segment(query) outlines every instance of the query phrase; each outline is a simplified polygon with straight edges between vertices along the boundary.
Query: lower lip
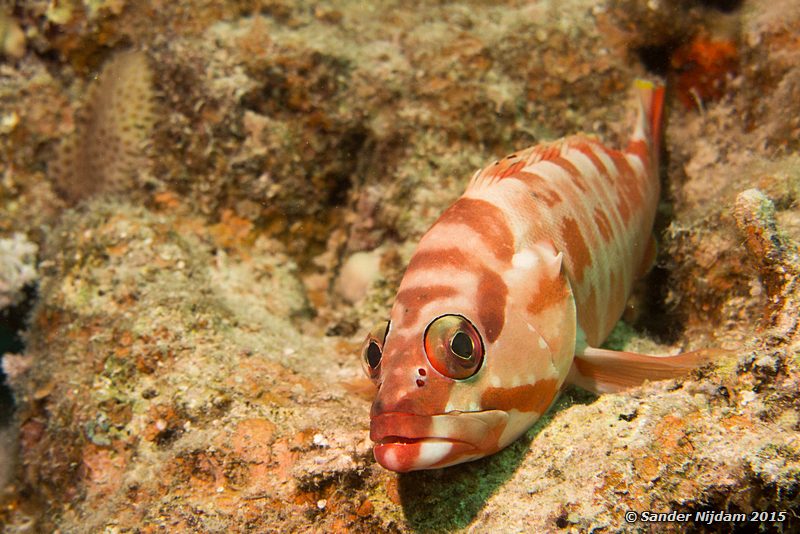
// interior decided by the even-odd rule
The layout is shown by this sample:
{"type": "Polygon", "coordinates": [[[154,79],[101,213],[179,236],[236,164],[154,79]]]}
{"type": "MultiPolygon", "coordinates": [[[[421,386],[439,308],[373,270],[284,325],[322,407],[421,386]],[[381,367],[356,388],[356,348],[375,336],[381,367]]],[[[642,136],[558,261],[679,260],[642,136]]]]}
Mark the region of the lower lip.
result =
{"type": "Polygon", "coordinates": [[[468,443],[436,438],[427,438],[425,439],[413,439],[380,443],[376,444],[373,449],[374,455],[378,463],[389,470],[400,472],[441,467],[457,463],[459,458],[476,449],[468,443]]]}

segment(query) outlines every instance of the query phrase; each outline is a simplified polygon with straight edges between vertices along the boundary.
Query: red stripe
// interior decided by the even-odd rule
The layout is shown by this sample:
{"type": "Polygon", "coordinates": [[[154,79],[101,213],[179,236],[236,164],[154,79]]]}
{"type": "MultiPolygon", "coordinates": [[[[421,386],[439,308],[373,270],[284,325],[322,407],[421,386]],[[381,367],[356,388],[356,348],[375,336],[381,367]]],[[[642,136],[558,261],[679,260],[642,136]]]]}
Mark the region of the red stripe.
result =
{"type": "MultiPolygon", "coordinates": [[[[427,367],[427,361],[418,336],[406,338],[391,337],[384,347],[384,356],[383,371],[381,375],[381,385],[370,412],[371,418],[386,412],[400,412],[416,414],[434,414],[443,413],[450,398],[453,381],[435,373],[427,373],[424,395],[418,394],[419,388],[415,383],[408,381],[406,373],[398,375],[386,372],[388,368],[413,370],[418,367],[427,367]]],[[[423,434],[428,431],[420,429],[423,434]]]]}
{"type": "Polygon", "coordinates": [[[649,153],[647,143],[643,140],[632,140],[628,145],[626,152],[636,155],[640,158],[643,163],[645,169],[647,169],[649,165],[649,153]]]}
{"type": "MultiPolygon", "coordinates": [[[[630,210],[627,203],[617,204],[613,203],[611,199],[617,195],[616,181],[614,177],[617,173],[616,169],[612,170],[608,169],[600,158],[587,143],[578,143],[573,147],[587,157],[597,170],[599,174],[603,176],[608,184],[613,187],[603,189],[611,197],[608,201],[604,201],[604,209],[600,210],[600,216],[606,220],[609,233],[607,238],[604,233],[603,237],[608,244],[613,240],[613,236],[624,231],[624,226],[620,209],[625,209],[629,218],[630,214],[630,210]]],[[[594,219],[597,220],[597,214],[594,219]]]]}
{"type": "Polygon", "coordinates": [[[473,261],[462,249],[454,247],[446,248],[425,249],[417,251],[412,257],[406,270],[406,274],[416,270],[432,270],[447,267],[454,267],[462,271],[469,270],[477,274],[480,270],[473,267],[481,267],[481,265],[473,261]]]}
{"type": "Polygon", "coordinates": [[[591,253],[587,246],[578,224],[575,219],[569,218],[565,218],[562,222],[562,238],[567,248],[568,257],[576,281],[580,283],[583,279],[585,269],[592,263],[592,258],[591,253]]]}
{"type": "Polygon", "coordinates": [[[479,323],[484,326],[484,334],[489,343],[493,342],[500,336],[505,320],[505,310],[508,288],[500,275],[492,270],[484,270],[478,285],[478,297],[477,306],[479,323]]]}
{"type": "Polygon", "coordinates": [[[549,181],[537,174],[528,172],[518,172],[514,177],[524,182],[529,188],[534,199],[543,201],[548,208],[552,208],[559,203],[563,201],[562,197],[550,187],[549,181]]]}
{"type": "Polygon", "coordinates": [[[510,262],[514,252],[514,237],[509,226],[505,215],[501,209],[486,201],[468,198],[461,198],[444,212],[433,226],[441,223],[466,225],[482,237],[483,242],[489,250],[500,260],[504,262],[510,262]]]}
{"type": "Polygon", "coordinates": [[[537,292],[533,297],[527,307],[529,313],[536,314],[552,306],[562,302],[569,296],[569,289],[564,278],[559,274],[554,277],[541,276],[537,292]]]}
{"type": "Polygon", "coordinates": [[[497,173],[498,178],[504,178],[512,175],[519,170],[525,165],[525,161],[518,160],[513,163],[509,165],[507,163],[504,167],[501,163],[501,168],[499,173],[497,173]]]}
{"type": "Polygon", "coordinates": [[[493,387],[487,388],[481,397],[481,408],[487,410],[495,409],[509,411],[514,409],[525,412],[531,412],[544,413],[556,395],[558,388],[558,383],[556,379],[540,379],[534,383],[506,388],[497,388],[493,387]]]}
{"type": "Polygon", "coordinates": [[[614,184],[615,181],[610,170],[606,168],[602,161],[587,143],[580,143],[573,146],[574,148],[586,156],[592,163],[598,171],[606,180],[610,184],[614,184]]]}
{"type": "MultiPolygon", "coordinates": [[[[423,270],[447,267],[454,267],[462,271],[476,274],[478,278],[477,296],[475,305],[478,322],[487,341],[494,342],[502,330],[505,319],[505,311],[508,289],[502,277],[479,261],[477,255],[468,255],[460,248],[450,248],[419,251],[413,256],[406,273],[416,270],[423,270]]],[[[399,292],[396,300],[405,306],[411,322],[416,321],[419,309],[433,299],[425,293],[431,288],[437,288],[436,299],[446,298],[458,294],[458,290],[447,286],[431,286],[403,290],[399,292]]]]}
{"type": "Polygon", "coordinates": [[[399,291],[395,300],[395,304],[403,307],[404,316],[403,320],[413,324],[417,319],[421,308],[428,303],[434,301],[449,298],[458,295],[459,291],[454,287],[443,285],[434,285],[430,286],[418,287],[399,291]]]}
{"type": "Polygon", "coordinates": [[[584,183],[582,175],[575,165],[567,159],[562,157],[558,157],[550,161],[559,166],[565,171],[576,188],[585,193],[589,190],[584,183]]]}
{"type": "Polygon", "coordinates": [[[607,244],[611,242],[612,236],[611,224],[605,212],[598,207],[595,208],[594,217],[595,222],[603,240],[607,244]]]}
{"type": "Polygon", "coordinates": [[[642,206],[641,178],[637,176],[635,172],[623,154],[618,151],[612,150],[606,150],[606,152],[612,159],[619,173],[617,184],[617,188],[620,213],[625,224],[629,222],[631,215],[631,206],[642,206]]]}

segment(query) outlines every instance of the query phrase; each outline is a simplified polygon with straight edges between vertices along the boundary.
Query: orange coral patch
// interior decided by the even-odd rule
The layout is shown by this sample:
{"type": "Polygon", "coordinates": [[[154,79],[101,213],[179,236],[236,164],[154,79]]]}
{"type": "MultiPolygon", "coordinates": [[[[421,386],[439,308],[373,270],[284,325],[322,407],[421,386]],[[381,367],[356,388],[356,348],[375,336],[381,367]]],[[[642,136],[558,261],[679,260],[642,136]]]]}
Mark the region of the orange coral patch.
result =
{"type": "Polygon", "coordinates": [[[231,439],[231,445],[234,451],[243,459],[250,462],[266,462],[270,459],[272,439],[275,431],[275,426],[271,421],[264,419],[253,418],[242,421],[238,424],[231,439]]]}
{"type": "Polygon", "coordinates": [[[719,40],[700,35],[689,43],[677,49],[671,58],[671,66],[677,74],[676,91],[679,98],[686,108],[699,107],[703,102],[719,99],[724,93],[726,86],[727,78],[737,71],[739,62],[738,51],[734,42],[726,39],[719,40]]]}
{"type": "Polygon", "coordinates": [[[249,242],[250,233],[254,227],[253,223],[237,215],[232,211],[227,209],[222,211],[221,220],[218,224],[211,226],[210,231],[211,236],[219,246],[227,248],[235,248],[249,242]]]}

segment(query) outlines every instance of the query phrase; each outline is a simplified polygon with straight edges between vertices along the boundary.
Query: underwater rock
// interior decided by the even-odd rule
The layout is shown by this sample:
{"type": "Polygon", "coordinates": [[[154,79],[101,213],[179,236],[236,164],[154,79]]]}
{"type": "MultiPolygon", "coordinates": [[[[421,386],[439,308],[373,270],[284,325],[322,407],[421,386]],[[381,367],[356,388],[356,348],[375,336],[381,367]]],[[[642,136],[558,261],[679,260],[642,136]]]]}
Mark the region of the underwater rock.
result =
{"type": "MultiPolygon", "coordinates": [[[[0,144],[0,230],[37,242],[40,291],[23,354],[4,360],[17,401],[20,466],[3,495],[0,520],[11,529],[73,532],[131,528],[176,531],[510,531],[642,531],[653,525],[625,523],[625,511],[789,510],[789,519],[765,528],[796,529],[800,486],[798,287],[777,273],[797,273],[798,197],[798,41],[800,11],[792,0],[748,0],[724,14],[712,2],[568,1],[420,4],[412,7],[340,2],[310,7],[306,2],[169,2],[156,9],[145,3],[105,2],[96,11],[17,1],[14,16],[28,32],[27,55],[0,68],[4,126],[0,144]],[[386,315],[404,267],[419,237],[485,162],[550,137],[586,130],[614,144],[627,136],[625,93],[636,76],[678,75],[670,59],[682,45],[712,30],[723,16],[740,61],[736,70],[723,68],[725,80],[699,110],[670,96],[658,263],[635,297],[639,310],[615,335],[616,348],[657,345],[674,351],[716,346],[735,352],[684,378],[647,385],[627,393],[596,397],[571,389],[525,437],[495,456],[450,469],[397,476],[375,465],[367,432],[371,385],[363,383],[357,351],[365,332],[386,315]],[[122,44],[146,51],[148,63],[119,79],[147,80],[147,108],[157,101],[163,113],[148,115],[150,152],[125,153],[135,172],[112,182],[116,200],[79,193],[68,198],[77,206],[67,211],[52,187],[59,139],[74,128],[87,147],[101,134],[82,128],[78,103],[91,100],[88,80],[122,44]],[[345,270],[348,258],[368,256],[369,269],[345,270]],[[337,276],[357,282],[346,290],[337,276]]],[[[97,187],[118,162],[70,174],[97,187]]],[[[692,524],[698,531],[738,526],[692,524]]],[[[111,118],[112,131],[126,122],[111,118]]]]}
{"type": "Polygon", "coordinates": [[[24,32],[13,18],[4,12],[0,10],[0,52],[11,58],[18,59],[24,55],[26,47],[26,40],[24,32]]]}
{"type": "Polygon", "coordinates": [[[380,278],[381,251],[377,249],[369,252],[361,252],[351,255],[343,264],[336,282],[336,291],[346,302],[353,304],[363,299],[366,295],[372,284],[380,278]]]}

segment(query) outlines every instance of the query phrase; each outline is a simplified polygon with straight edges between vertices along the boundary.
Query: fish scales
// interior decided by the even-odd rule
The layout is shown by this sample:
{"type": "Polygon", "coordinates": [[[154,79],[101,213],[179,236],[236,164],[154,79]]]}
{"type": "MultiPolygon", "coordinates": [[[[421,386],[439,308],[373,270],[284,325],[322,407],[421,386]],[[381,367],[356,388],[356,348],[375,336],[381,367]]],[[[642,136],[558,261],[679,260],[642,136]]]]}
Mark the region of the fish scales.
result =
{"type": "Polygon", "coordinates": [[[659,195],[658,154],[664,89],[638,80],[639,113],[633,135],[625,150],[611,150],[592,137],[576,135],[516,152],[476,173],[462,196],[444,212],[421,239],[402,280],[388,321],[368,334],[362,349],[363,368],[379,389],[371,410],[371,435],[376,459],[385,468],[400,472],[449,466],[492,454],[514,441],[546,411],[567,381],[596,392],[615,391],[638,385],[645,380],[675,377],[704,362],[708,356],[701,352],[663,357],[597,349],[619,319],[636,279],[646,272],[654,256],[652,228],[659,195]]]}

